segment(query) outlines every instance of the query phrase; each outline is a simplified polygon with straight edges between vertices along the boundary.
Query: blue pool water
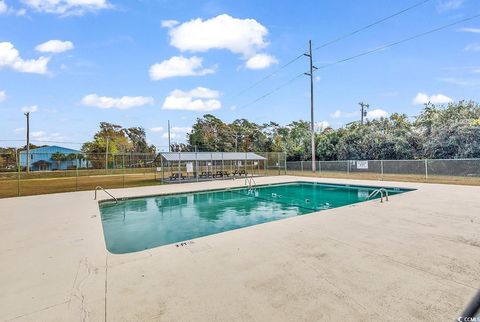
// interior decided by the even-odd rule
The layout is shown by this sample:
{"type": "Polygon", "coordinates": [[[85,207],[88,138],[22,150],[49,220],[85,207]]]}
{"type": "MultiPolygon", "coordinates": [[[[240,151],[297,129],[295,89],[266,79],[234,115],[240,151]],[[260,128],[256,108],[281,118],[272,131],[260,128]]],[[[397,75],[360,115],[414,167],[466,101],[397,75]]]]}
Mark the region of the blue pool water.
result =
{"type": "MultiPolygon", "coordinates": [[[[116,204],[109,202],[99,203],[107,249],[111,252],[117,254],[134,252],[226,231],[277,220],[357,203],[367,200],[369,194],[379,187],[352,186],[301,182],[260,186],[252,190],[245,188],[221,190],[126,199],[116,204]]],[[[389,196],[408,191],[407,189],[387,188],[389,196]]]]}

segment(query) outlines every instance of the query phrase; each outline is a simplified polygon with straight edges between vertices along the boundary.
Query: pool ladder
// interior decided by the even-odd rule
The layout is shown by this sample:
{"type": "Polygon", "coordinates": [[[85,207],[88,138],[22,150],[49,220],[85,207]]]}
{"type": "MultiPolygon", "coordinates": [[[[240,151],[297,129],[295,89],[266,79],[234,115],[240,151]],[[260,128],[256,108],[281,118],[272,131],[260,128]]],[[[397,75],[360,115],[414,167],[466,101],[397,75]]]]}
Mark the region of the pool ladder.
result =
{"type": "Polygon", "coordinates": [[[245,180],[245,185],[248,186],[249,189],[251,189],[255,187],[256,187],[256,183],[253,177],[250,178],[246,177],[245,180]]]}
{"type": "Polygon", "coordinates": [[[375,189],[372,193],[370,193],[367,199],[369,200],[369,199],[373,198],[379,194],[381,199],[380,198],[381,203],[383,203],[383,199],[385,196],[386,201],[389,201],[389,196],[388,192],[385,188],[375,189]]]}
{"type": "Polygon", "coordinates": [[[118,202],[117,198],[116,198],[110,193],[105,189],[103,187],[99,186],[98,185],[95,189],[95,195],[94,200],[97,200],[97,192],[98,190],[102,190],[111,197],[115,200],[115,203],[119,203],[118,202]]]}

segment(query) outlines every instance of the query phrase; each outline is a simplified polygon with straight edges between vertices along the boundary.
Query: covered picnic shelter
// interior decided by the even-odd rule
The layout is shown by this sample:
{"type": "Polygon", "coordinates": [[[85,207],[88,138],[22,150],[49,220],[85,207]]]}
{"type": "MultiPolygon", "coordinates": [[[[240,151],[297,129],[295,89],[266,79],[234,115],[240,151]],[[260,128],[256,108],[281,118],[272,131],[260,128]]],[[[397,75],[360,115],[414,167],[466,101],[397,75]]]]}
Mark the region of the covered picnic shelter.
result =
{"type": "Polygon", "coordinates": [[[179,182],[188,180],[192,181],[220,179],[224,179],[245,176],[259,176],[267,166],[267,158],[256,153],[252,152],[160,152],[154,161],[158,171],[162,171],[162,181],[174,181],[179,182]]]}

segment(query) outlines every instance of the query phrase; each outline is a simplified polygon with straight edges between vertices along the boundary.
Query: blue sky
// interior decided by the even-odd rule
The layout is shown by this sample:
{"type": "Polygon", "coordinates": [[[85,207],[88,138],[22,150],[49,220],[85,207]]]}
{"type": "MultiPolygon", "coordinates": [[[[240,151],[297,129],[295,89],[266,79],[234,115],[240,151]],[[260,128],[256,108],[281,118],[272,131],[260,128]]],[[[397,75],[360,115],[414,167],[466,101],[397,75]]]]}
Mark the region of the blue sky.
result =
{"type": "MultiPolygon", "coordinates": [[[[174,141],[184,141],[185,132],[202,114],[211,113],[226,121],[244,118],[260,123],[274,121],[283,124],[300,119],[309,120],[309,79],[302,77],[254,104],[249,103],[307,70],[307,57],[299,59],[262,83],[242,93],[249,86],[307,50],[308,39],[312,40],[315,47],[419,2],[415,0],[261,1],[103,0],[0,0],[0,145],[21,145],[25,136],[23,111],[31,110],[31,131],[33,141],[83,142],[92,138],[101,120],[126,126],[141,126],[146,129],[149,142],[165,149],[167,120],[171,121],[174,132],[174,141]]],[[[352,61],[316,71],[315,92],[316,122],[326,122],[336,128],[359,117],[358,101],[370,103],[370,118],[397,112],[416,115],[425,101],[442,103],[464,99],[480,100],[480,18],[352,61]]],[[[314,63],[320,66],[480,13],[480,3],[476,0],[431,0],[414,9],[330,46],[314,51],[314,63]]],[[[78,148],[79,144],[62,144],[78,148]]]]}

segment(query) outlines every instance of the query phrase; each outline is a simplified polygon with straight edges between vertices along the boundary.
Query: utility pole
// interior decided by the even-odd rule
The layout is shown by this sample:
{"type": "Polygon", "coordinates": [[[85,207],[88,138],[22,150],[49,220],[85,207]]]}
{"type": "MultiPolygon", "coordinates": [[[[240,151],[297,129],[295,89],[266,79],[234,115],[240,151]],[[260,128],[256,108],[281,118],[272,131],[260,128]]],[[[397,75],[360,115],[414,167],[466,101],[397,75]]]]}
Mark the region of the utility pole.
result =
{"type": "Polygon", "coordinates": [[[170,126],[170,122],[168,119],[168,152],[171,152],[171,139],[170,126]]]}
{"type": "Polygon", "coordinates": [[[236,131],[235,136],[235,152],[239,151],[238,150],[238,134],[236,131]]]}
{"type": "Polygon", "coordinates": [[[361,102],[359,104],[361,107],[361,125],[365,124],[364,123],[364,117],[368,116],[367,115],[367,109],[369,108],[369,104],[368,104],[361,102]]]}
{"type": "Polygon", "coordinates": [[[27,143],[26,144],[27,151],[26,156],[26,172],[29,173],[30,169],[30,139],[29,135],[30,131],[29,126],[29,118],[30,112],[27,112],[23,114],[26,116],[27,129],[26,140],[27,143]]]}
{"type": "Polygon", "coordinates": [[[309,65],[310,63],[309,73],[305,73],[305,75],[310,76],[310,102],[311,122],[310,126],[311,130],[311,140],[312,160],[312,172],[316,172],[315,159],[315,139],[314,116],[314,76],[313,72],[318,68],[314,66],[313,67],[312,44],[311,40],[309,40],[309,54],[303,54],[309,58],[309,65]]]}

